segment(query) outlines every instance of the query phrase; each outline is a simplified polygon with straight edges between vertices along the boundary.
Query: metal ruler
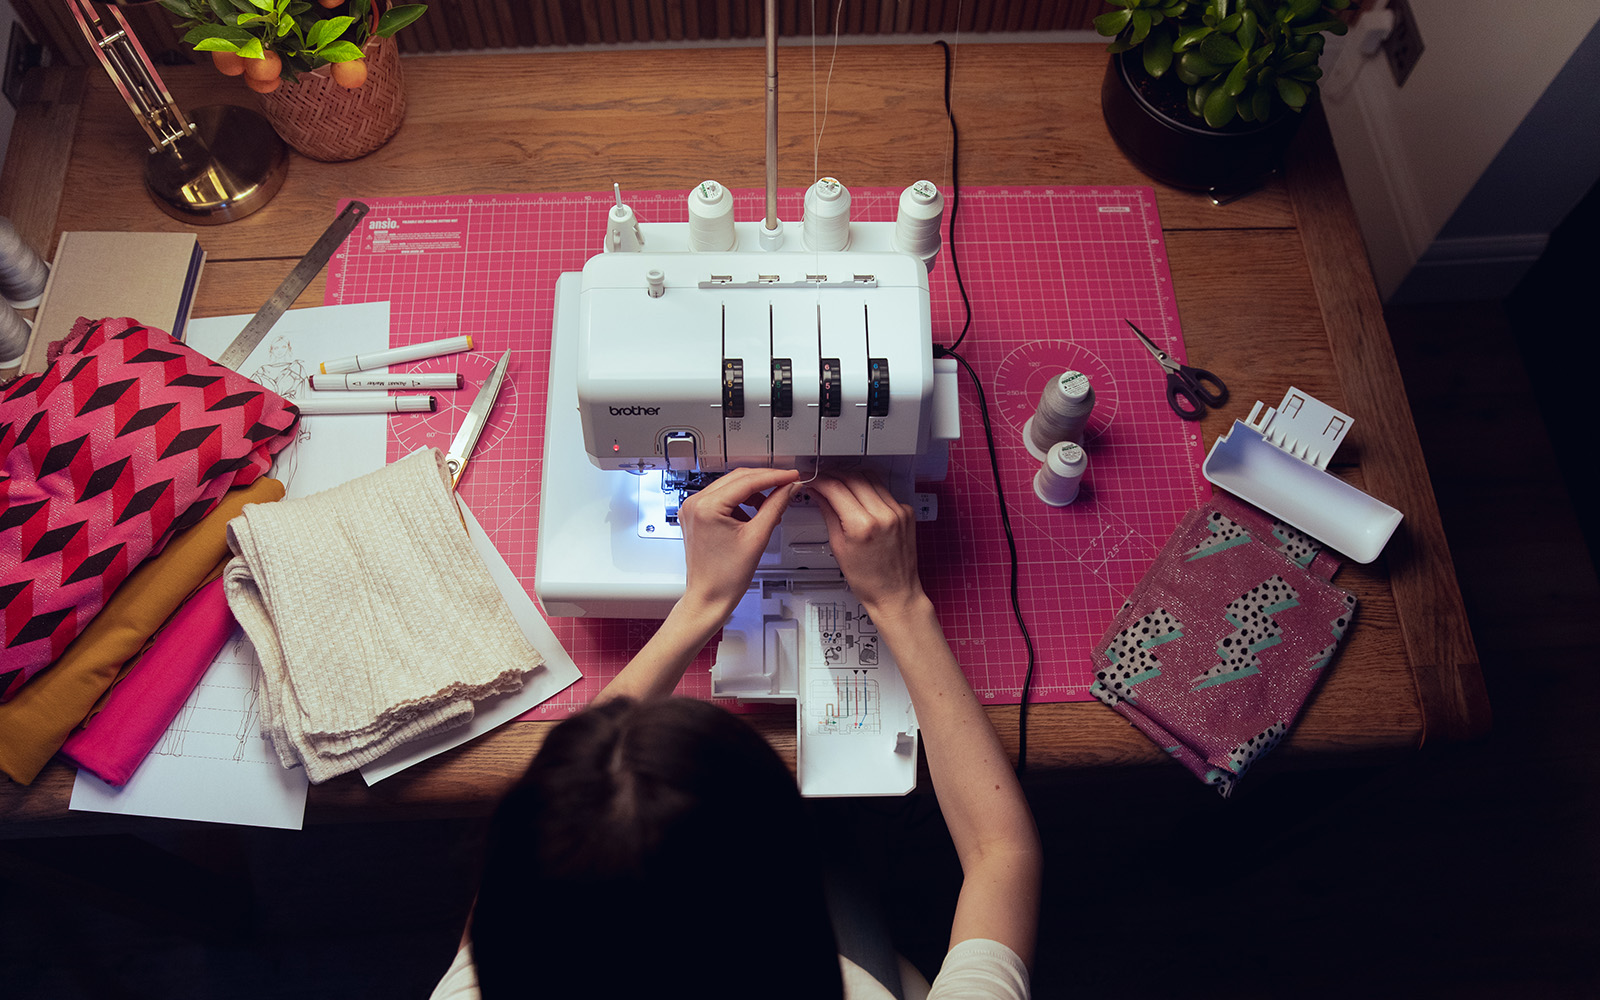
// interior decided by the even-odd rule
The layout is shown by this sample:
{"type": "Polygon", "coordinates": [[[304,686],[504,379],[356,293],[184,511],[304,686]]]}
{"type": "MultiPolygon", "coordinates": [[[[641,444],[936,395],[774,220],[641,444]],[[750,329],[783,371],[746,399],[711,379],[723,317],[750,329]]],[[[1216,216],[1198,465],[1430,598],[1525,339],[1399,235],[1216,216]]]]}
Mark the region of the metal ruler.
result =
{"type": "Polygon", "coordinates": [[[283,313],[324,267],[338,248],[370,210],[368,204],[351,200],[288,275],[273,294],[217,359],[218,363],[230,369],[237,370],[283,313]]]}

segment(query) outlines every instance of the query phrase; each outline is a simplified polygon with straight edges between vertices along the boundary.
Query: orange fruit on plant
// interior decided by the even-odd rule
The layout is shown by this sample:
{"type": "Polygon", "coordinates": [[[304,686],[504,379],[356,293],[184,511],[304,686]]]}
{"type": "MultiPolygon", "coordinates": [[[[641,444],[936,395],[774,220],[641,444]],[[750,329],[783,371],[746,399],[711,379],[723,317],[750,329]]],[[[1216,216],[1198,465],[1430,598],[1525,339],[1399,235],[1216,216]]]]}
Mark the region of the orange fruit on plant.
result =
{"type": "Polygon", "coordinates": [[[245,82],[248,88],[259,93],[269,93],[277,89],[282,83],[281,77],[275,77],[264,80],[259,80],[246,75],[245,82]]]}
{"type": "Polygon", "coordinates": [[[318,0],[318,1],[322,7],[330,9],[341,5],[345,0],[318,0]]]}
{"type": "Polygon", "coordinates": [[[356,59],[345,62],[331,63],[331,74],[334,81],[340,85],[352,89],[362,87],[367,77],[367,67],[364,59],[356,59]]]}
{"type": "Polygon", "coordinates": [[[243,59],[243,72],[247,79],[258,82],[263,82],[277,80],[281,74],[281,57],[275,52],[268,50],[261,59],[243,59]]]}
{"type": "Polygon", "coordinates": [[[211,54],[216,69],[224,75],[229,76],[238,76],[244,72],[244,61],[236,52],[214,51],[211,54]]]}

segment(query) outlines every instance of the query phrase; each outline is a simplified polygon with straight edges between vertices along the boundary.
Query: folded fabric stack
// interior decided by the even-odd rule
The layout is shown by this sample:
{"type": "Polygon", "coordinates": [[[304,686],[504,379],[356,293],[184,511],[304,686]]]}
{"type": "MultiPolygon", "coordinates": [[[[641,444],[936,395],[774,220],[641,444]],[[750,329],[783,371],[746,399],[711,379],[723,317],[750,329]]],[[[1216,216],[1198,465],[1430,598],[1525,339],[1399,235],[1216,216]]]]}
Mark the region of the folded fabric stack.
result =
{"type": "Polygon", "coordinates": [[[1340,563],[1305,535],[1228,494],[1220,493],[1185,516],[1097,646],[1094,656],[1096,678],[1090,693],[1123,715],[1194,774],[1227,797],[1250,765],[1277,745],[1288,732],[1352,623],[1356,597],[1328,582],[1340,563]]]}
{"type": "Polygon", "coordinates": [[[281,497],[280,485],[260,478],[289,439],[299,414],[287,401],[178,343],[161,331],[120,319],[80,323],[63,354],[42,373],[23,377],[0,393],[0,608],[4,626],[0,667],[0,767],[18,781],[29,783],[114,680],[119,670],[209,576],[216,574],[225,551],[223,525],[245,505],[281,497]]]}
{"type": "Polygon", "coordinates": [[[371,474],[313,496],[251,508],[228,526],[230,545],[237,556],[223,574],[228,603],[255,646],[263,667],[262,724],[284,766],[302,765],[315,783],[364,765],[405,742],[461,725],[473,718],[473,702],[517,690],[543,659],[522,633],[464,529],[441,453],[427,448],[371,474]]]}

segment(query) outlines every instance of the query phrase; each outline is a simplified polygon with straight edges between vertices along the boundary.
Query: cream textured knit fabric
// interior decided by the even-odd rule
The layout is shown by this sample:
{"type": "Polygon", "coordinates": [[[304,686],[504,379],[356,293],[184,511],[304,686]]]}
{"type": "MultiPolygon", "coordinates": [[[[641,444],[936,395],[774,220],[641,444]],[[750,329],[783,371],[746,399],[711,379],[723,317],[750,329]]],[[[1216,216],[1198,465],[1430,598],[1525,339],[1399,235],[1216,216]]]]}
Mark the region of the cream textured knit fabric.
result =
{"type": "Polygon", "coordinates": [[[248,507],[228,525],[228,542],[236,557],[227,564],[224,579],[229,605],[255,646],[263,667],[262,728],[286,768],[302,763],[314,784],[362,766],[405,742],[465,723],[473,717],[473,702],[518,689],[543,660],[522,633],[464,529],[440,451],[426,448],[366,476],[309,497],[248,507]]]}

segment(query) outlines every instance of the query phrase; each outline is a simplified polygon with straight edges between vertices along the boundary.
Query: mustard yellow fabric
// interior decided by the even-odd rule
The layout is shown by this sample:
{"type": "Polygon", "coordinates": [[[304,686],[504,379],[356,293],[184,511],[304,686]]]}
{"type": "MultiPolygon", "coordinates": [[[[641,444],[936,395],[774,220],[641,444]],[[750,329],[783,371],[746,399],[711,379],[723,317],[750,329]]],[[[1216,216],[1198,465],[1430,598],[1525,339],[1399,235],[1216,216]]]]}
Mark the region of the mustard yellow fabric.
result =
{"type": "Polygon", "coordinates": [[[0,769],[20,784],[30,784],[113,682],[125,661],[134,656],[196,589],[217,576],[231,555],[226,538],[226,525],[246,504],[274,502],[284,495],[282,483],[262,477],[251,484],[228,491],[209,515],[190,529],[172,538],[158,556],[146,560],[121,584],[103,608],[53,665],[36,675],[13,699],[0,705],[0,769]]]}

